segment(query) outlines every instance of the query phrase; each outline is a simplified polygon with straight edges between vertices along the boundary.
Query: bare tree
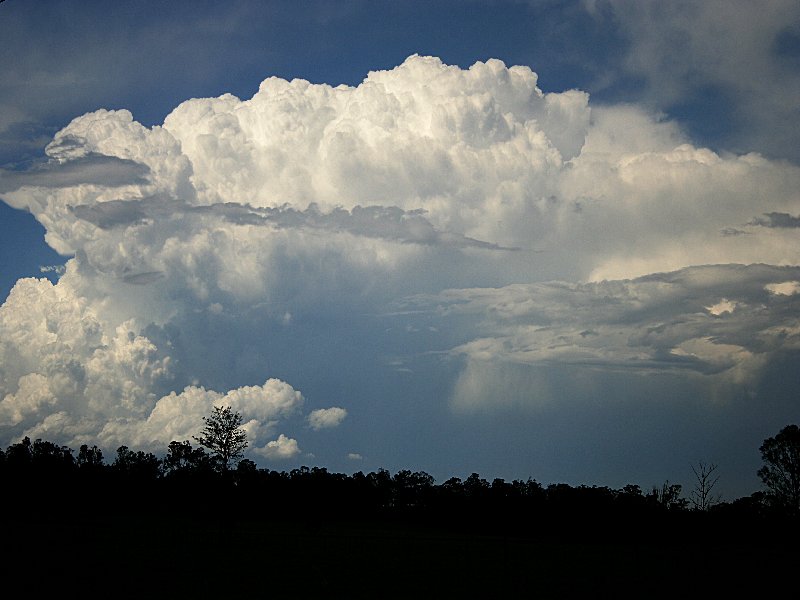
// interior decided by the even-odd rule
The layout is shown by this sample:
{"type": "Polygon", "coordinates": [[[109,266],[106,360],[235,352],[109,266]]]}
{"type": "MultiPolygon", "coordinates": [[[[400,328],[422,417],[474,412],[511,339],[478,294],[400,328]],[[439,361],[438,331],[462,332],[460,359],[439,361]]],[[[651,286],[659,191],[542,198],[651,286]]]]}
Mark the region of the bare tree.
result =
{"type": "Polygon", "coordinates": [[[695,510],[706,511],[712,506],[720,502],[721,496],[713,492],[715,486],[719,479],[717,472],[718,465],[700,460],[696,465],[690,465],[695,477],[695,484],[694,488],[690,493],[690,500],[695,510]]]}

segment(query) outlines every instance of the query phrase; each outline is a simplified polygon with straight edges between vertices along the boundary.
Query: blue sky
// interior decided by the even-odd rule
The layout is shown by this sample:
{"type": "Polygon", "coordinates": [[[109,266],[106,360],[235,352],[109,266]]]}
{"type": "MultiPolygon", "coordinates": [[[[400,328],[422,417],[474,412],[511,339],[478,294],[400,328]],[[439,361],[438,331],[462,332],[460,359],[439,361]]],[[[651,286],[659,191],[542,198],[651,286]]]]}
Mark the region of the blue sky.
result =
{"type": "Polygon", "coordinates": [[[533,2],[128,2],[110,11],[103,2],[7,2],[0,4],[0,35],[16,58],[0,65],[0,277],[0,431],[4,445],[26,434],[62,442],[163,448],[172,439],[187,439],[213,403],[230,403],[246,416],[253,460],[278,470],[312,462],[342,471],[408,468],[427,471],[440,480],[477,471],[484,476],[602,485],[692,483],[690,462],[719,463],[723,491],[730,499],[756,490],[760,441],[798,418],[798,283],[800,11],[793,2],[533,2]]]}

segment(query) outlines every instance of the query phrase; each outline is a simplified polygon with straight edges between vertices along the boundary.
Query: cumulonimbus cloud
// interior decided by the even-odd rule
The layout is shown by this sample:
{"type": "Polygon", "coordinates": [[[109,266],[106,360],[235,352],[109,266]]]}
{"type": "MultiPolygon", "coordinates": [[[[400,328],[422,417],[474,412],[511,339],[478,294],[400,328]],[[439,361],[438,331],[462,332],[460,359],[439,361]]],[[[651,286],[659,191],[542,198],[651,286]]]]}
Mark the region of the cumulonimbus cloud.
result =
{"type": "MultiPolygon", "coordinates": [[[[299,457],[299,442],[275,431],[302,418],[301,393],[269,372],[292,347],[306,371],[335,380],[366,356],[399,354],[381,318],[401,299],[436,298],[441,313],[421,305],[405,313],[404,331],[439,331],[458,313],[465,335],[447,351],[477,361],[511,364],[585,364],[717,374],[764,354],[746,335],[763,340],[769,331],[795,331],[779,301],[794,302],[796,296],[763,291],[800,278],[797,272],[717,270],[686,269],[722,263],[797,265],[800,259],[797,228],[749,226],[754,214],[799,214],[800,168],[754,155],[724,156],[693,146],[676,126],[629,105],[592,108],[584,92],[542,93],[533,70],[490,60],[462,70],[432,57],[412,56],[396,69],[370,73],[361,85],[336,87],[268,78],[250,100],[230,96],[185,101],[157,127],[143,127],[126,111],[101,110],[74,119],[47,147],[50,162],[27,173],[3,174],[3,200],[30,211],[47,229],[46,242],[70,258],[60,281],[21,279],[0,309],[0,414],[6,439],[26,434],[74,444],[80,441],[154,445],[187,435],[210,406],[228,401],[242,410],[257,457],[299,457]],[[701,304],[687,306],[687,281],[703,279],[701,304]],[[736,303],[734,310],[714,315],[705,309],[724,300],[736,303]],[[749,235],[722,234],[743,226],[749,235]],[[360,339],[338,342],[353,331],[360,339]]],[[[309,414],[308,423],[336,424],[349,406],[309,414]]]]}

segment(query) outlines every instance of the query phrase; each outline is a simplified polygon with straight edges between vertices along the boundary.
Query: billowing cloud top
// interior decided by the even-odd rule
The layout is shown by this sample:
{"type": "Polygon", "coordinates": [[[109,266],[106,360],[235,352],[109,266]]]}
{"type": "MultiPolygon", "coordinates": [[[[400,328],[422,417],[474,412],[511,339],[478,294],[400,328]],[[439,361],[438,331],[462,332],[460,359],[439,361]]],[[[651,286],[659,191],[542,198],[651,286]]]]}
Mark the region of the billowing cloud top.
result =
{"type": "MultiPolygon", "coordinates": [[[[591,108],[584,92],[542,93],[532,70],[488,59],[465,70],[416,54],[391,71],[371,72],[357,88],[268,78],[249,101],[230,96],[184,101],[158,127],[144,128],[126,111],[102,110],[76,118],[47,146],[48,163],[25,173],[1,173],[0,191],[8,204],[29,210],[47,230],[46,242],[70,259],[60,281],[20,280],[0,310],[0,419],[6,440],[24,434],[71,443],[85,441],[155,447],[192,434],[212,405],[230,404],[243,413],[256,457],[289,458],[301,454],[297,441],[275,430],[302,424],[302,395],[269,371],[292,349],[306,371],[333,382],[366,356],[384,360],[441,349],[468,359],[452,387],[456,403],[485,406],[498,396],[486,388],[507,365],[602,365],[633,370],[683,369],[703,375],[735,373],[738,382],[755,376],[766,355],[797,349],[797,266],[800,168],[755,155],[725,156],[691,145],[676,126],[629,105],[591,108]],[[446,331],[456,317],[458,330],[433,342],[411,341],[411,331],[446,331]],[[380,319],[391,313],[405,320],[402,336],[380,319]],[[774,266],[698,268],[733,263],[774,266]]],[[[358,405],[314,410],[304,419],[316,430],[336,425],[358,405]]],[[[313,399],[326,404],[344,402],[333,396],[313,399]]]]}

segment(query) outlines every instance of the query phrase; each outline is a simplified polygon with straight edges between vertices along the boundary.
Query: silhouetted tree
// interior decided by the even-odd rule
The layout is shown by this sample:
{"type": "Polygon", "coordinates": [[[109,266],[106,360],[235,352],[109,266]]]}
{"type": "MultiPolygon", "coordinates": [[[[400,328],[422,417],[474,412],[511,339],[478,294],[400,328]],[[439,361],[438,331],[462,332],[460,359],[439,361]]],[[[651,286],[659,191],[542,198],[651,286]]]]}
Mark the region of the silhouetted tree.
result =
{"type": "Polygon", "coordinates": [[[256,473],[258,469],[256,463],[248,459],[243,459],[238,463],[237,467],[237,471],[240,473],[249,474],[256,473]]]}
{"type": "Polygon", "coordinates": [[[13,472],[18,474],[29,468],[32,460],[32,446],[30,438],[26,436],[20,442],[8,446],[5,457],[5,464],[6,468],[13,472]]]}
{"type": "Polygon", "coordinates": [[[628,484],[616,492],[615,502],[617,509],[627,516],[636,515],[640,515],[648,510],[651,506],[650,502],[651,500],[650,496],[646,496],[639,485],[633,484],[628,484]]]}
{"type": "Polygon", "coordinates": [[[230,406],[223,408],[215,406],[211,415],[203,418],[205,425],[199,437],[192,436],[199,444],[209,449],[213,457],[218,460],[224,472],[229,469],[231,462],[242,458],[244,449],[248,446],[246,432],[240,428],[242,421],[241,414],[233,411],[230,406]]]}
{"type": "Polygon", "coordinates": [[[90,448],[85,443],[79,447],[79,453],[77,459],[77,466],[82,469],[92,470],[96,470],[102,467],[104,463],[102,452],[97,446],[93,446],[90,448]]]}
{"type": "Polygon", "coordinates": [[[800,513],[800,428],[796,425],[787,425],[775,437],[767,438],[759,448],[765,465],[758,471],[758,475],[769,490],[770,495],[778,506],[794,514],[800,513]]]}
{"type": "Polygon", "coordinates": [[[620,490],[620,494],[630,497],[642,497],[642,491],[639,485],[633,484],[627,484],[620,490]]]}
{"type": "Polygon", "coordinates": [[[721,500],[720,494],[714,494],[713,489],[720,478],[716,473],[718,466],[712,463],[706,463],[702,460],[696,465],[690,465],[696,480],[694,489],[690,493],[690,500],[695,510],[706,511],[721,500]]]}
{"type": "Polygon", "coordinates": [[[162,468],[162,461],[153,454],[140,451],[134,451],[123,445],[117,449],[117,455],[111,466],[114,471],[120,473],[138,480],[155,480],[160,476],[162,468]]]}
{"type": "Polygon", "coordinates": [[[426,496],[429,494],[434,482],[433,477],[424,472],[412,472],[409,470],[402,470],[397,472],[393,478],[394,490],[393,504],[397,506],[418,506],[424,504],[427,500],[426,496]]]}
{"type": "Polygon", "coordinates": [[[210,458],[202,448],[193,448],[188,440],[182,442],[176,441],[170,442],[167,454],[163,461],[163,466],[166,474],[170,474],[184,472],[201,471],[210,468],[210,458]]]}
{"type": "Polygon", "coordinates": [[[369,473],[366,478],[370,486],[370,495],[374,500],[376,506],[381,507],[391,506],[392,502],[392,477],[388,470],[380,468],[378,471],[369,473]]]}
{"type": "Polygon", "coordinates": [[[515,480],[512,485],[522,496],[532,501],[540,502],[545,498],[545,492],[543,486],[537,481],[529,477],[527,481],[515,480]]]}
{"type": "Polygon", "coordinates": [[[686,508],[689,502],[685,499],[681,498],[682,486],[679,484],[670,484],[669,481],[665,481],[660,488],[654,486],[648,496],[649,499],[665,509],[672,510],[681,510],[686,508]]]}
{"type": "Polygon", "coordinates": [[[490,487],[489,483],[477,473],[471,473],[463,483],[463,488],[467,496],[476,501],[484,499],[488,494],[490,487]]]}
{"type": "Polygon", "coordinates": [[[261,486],[265,480],[263,476],[265,472],[260,472],[255,462],[248,459],[243,459],[239,461],[236,469],[233,473],[234,484],[237,486],[239,495],[238,498],[243,512],[248,508],[251,510],[265,510],[269,511],[271,507],[265,506],[263,499],[267,494],[261,486]],[[255,498],[262,497],[260,501],[255,498]]]}
{"type": "Polygon", "coordinates": [[[463,488],[463,484],[462,480],[458,477],[451,477],[444,482],[441,487],[445,490],[449,491],[453,493],[461,494],[463,488]]]}
{"type": "Polygon", "coordinates": [[[59,446],[51,442],[38,439],[33,442],[30,449],[31,459],[34,467],[38,469],[57,470],[67,470],[74,466],[74,459],[72,455],[72,450],[66,446],[59,446]]]}

